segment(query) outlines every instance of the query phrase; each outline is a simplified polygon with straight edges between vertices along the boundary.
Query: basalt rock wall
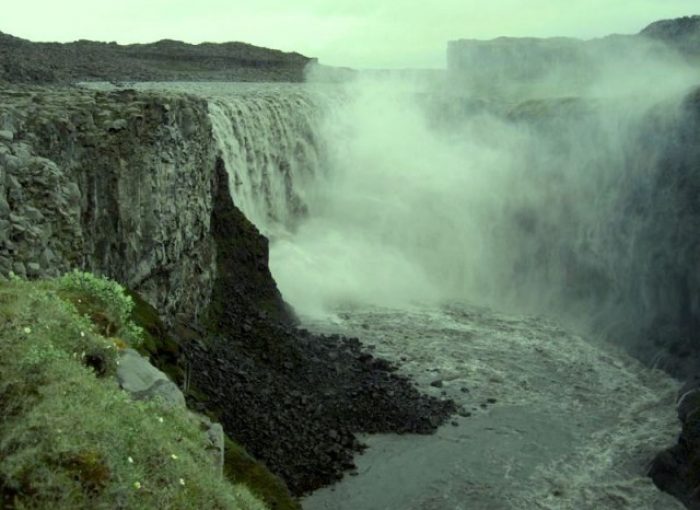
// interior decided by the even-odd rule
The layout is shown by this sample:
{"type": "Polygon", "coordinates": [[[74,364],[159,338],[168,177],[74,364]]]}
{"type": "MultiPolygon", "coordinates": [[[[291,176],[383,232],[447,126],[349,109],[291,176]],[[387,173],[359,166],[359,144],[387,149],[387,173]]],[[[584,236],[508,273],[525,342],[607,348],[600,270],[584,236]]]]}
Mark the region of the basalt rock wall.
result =
{"type": "MultiPolygon", "coordinates": [[[[217,176],[215,169],[217,154],[206,101],[185,95],[138,93],[133,91],[99,92],[70,88],[0,88],[0,275],[7,277],[11,273],[30,278],[52,276],[77,267],[114,278],[145,297],[170,322],[176,320],[197,321],[209,305],[216,276],[217,244],[210,230],[217,176]]],[[[239,273],[249,266],[257,272],[261,263],[270,282],[266,303],[278,303],[277,310],[283,310],[281,298],[263,260],[257,263],[259,252],[257,242],[250,253],[241,245],[239,273]]],[[[241,243],[245,244],[254,237],[263,240],[256,231],[241,243]]],[[[248,223],[241,214],[235,220],[248,223]]]]}

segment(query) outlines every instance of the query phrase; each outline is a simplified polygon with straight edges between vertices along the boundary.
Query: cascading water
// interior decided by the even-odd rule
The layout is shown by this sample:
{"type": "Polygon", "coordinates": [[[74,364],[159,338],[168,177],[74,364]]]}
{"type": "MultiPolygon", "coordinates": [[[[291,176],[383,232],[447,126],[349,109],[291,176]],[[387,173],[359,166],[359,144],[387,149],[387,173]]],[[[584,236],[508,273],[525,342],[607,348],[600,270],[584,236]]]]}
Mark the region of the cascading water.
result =
{"type": "Polygon", "coordinates": [[[567,318],[618,339],[643,339],[651,330],[675,321],[681,307],[678,286],[661,281],[657,260],[681,274],[690,261],[673,259],[681,243],[689,253],[691,233],[686,240],[668,237],[666,225],[691,221],[688,208],[674,200],[665,200],[657,191],[665,186],[668,194],[680,181],[678,175],[660,187],[658,180],[668,173],[668,143],[688,122],[684,92],[676,90],[662,96],[534,100],[519,105],[489,104],[446,119],[437,114],[445,109],[445,100],[418,99],[413,91],[397,91],[391,86],[373,84],[335,95],[332,101],[312,89],[274,90],[240,93],[212,99],[210,108],[216,136],[230,175],[235,203],[271,239],[271,268],[284,295],[303,315],[317,315],[352,305],[402,306],[461,301],[567,318]]]}
{"type": "Polygon", "coordinates": [[[273,89],[251,89],[224,97],[212,99],[209,107],[215,135],[230,176],[230,188],[236,204],[265,235],[272,237],[285,234],[294,229],[295,224],[306,215],[309,201],[306,195],[312,184],[317,180],[322,169],[320,161],[322,146],[317,127],[321,112],[318,104],[310,95],[300,91],[287,91],[281,94],[273,89]]]}

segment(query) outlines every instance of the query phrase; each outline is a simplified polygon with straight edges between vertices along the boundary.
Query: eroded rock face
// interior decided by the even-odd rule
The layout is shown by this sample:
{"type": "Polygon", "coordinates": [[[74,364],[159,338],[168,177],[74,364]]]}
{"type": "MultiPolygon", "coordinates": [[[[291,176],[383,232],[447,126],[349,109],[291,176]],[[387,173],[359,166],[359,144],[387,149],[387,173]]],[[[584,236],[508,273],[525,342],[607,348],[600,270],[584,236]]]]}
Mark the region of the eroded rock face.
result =
{"type": "Polygon", "coordinates": [[[211,296],[216,247],[210,234],[215,148],[205,100],[184,96],[125,91],[108,93],[71,89],[0,89],[0,275],[7,276],[11,271],[23,277],[53,276],[75,267],[108,276],[136,290],[159,309],[168,322],[176,317],[197,319],[211,296]]]}

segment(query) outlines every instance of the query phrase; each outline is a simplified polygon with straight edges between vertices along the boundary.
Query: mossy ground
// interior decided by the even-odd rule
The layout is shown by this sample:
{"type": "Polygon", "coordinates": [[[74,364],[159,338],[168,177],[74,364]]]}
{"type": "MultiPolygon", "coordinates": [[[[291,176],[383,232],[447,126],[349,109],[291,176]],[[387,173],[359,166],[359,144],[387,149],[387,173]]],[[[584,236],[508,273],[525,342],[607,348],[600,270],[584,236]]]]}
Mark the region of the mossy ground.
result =
{"type": "MultiPolygon", "coordinates": [[[[279,478],[274,475],[261,463],[248,454],[244,448],[226,436],[225,443],[224,476],[233,483],[245,485],[272,510],[300,510],[301,506],[290,494],[289,490],[279,478]]],[[[131,315],[131,320],[142,329],[143,341],[139,348],[142,354],[147,355],[156,366],[182,387],[187,376],[185,363],[180,346],[172,337],[160,319],[156,309],[151,306],[136,293],[130,292],[134,305],[131,315]]],[[[219,420],[219,412],[208,404],[206,397],[195,385],[187,384],[186,394],[188,401],[201,403],[207,410],[209,417],[215,420],[219,420]]]]}
{"type": "Polygon", "coordinates": [[[242,485],[232,485],[217,473],[205,448],[204,438],[194,418],[181,409],[169,408],[158,402],[133,402],[127,393],[119,389],[113,376],[118,360],[118,351],[137,330],[124,316],[125,310],[119,294],[92,288],[89,281],[82,289],[76,287],[74,279],[31,282],[16,280],[0,284],[0,416],[0,491],[3,508],[99,509],[104,508],[259,509],[266,508],[242,485]]]}

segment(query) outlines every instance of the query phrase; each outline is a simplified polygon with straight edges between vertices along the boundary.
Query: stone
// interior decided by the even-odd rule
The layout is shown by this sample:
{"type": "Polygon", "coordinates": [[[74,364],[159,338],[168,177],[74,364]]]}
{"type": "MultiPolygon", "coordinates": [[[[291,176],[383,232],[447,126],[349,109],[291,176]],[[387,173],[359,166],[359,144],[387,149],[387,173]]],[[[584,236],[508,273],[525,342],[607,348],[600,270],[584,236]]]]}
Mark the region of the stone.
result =
{"type": "Polygon", "coordinates": [[[164,373],[153,366],[148,360],[132,349],[126,349],[120,354],[117,376],[120,387],[131,394],[136,399],[150,399],[159,398],[169,405],[176,407],[186,407],[184,395],[177,386],[164,373]]]}
{"type": "Polygon", "coordinates": [[[223,427],[220,423],[212,423],[210,427],[206,431],[206,436],[211,446],[207,449],[211,451],[214,461],[214,465],[219,472],[223,473],[225,449],[225,439],[223,427]]]}
{"type": "Polygon", "coordinates": [[[5,218],[8,216],[10,212],[10,208],[6,198],[4,194],[0,194],[0,218],[5,218]]]}
{"type": "Polygon", "coordinates": [[[23,213],[24,217],[29,221],[33,223],[39,222],[44,219],[44,215],[40,211],[34,207],[29,206],[24,208],[23,213]]]}
{"type": "Polygon", "coordinates": [[[23,278],[26,278],[26,268],[24,264],[24,263],[17,261],[12,264],[12,270],[15,274],[16,275],[23,278]]]}
{"type": "MultiPolygon", "coordinates": [[[[0,244],[5,244],[5,242],[9,240],[9,238],[11,231],[11,224],[8,220],[4,219],[0,219],[0,244]]],[[[4,216],[0,216],[0,218],[4,218],[4,216]]]]}
{"type": "Polygon", "coordinates": [[[128,122],[124,119],[117,119],[110,124],[108,128],[109,131],[113,131],[113,132],[125,130],[128,126],[128,122]]]}
{"type": "Polygon", "coordinates": [[[28,278],[29,277],[33,277],[35,278],[40,276],[41,274],[41,266],[37,263],[31,262],[26,265],[26,270],[28,278]]]}

